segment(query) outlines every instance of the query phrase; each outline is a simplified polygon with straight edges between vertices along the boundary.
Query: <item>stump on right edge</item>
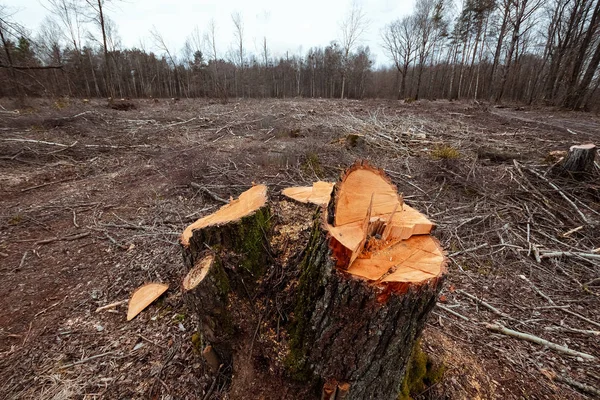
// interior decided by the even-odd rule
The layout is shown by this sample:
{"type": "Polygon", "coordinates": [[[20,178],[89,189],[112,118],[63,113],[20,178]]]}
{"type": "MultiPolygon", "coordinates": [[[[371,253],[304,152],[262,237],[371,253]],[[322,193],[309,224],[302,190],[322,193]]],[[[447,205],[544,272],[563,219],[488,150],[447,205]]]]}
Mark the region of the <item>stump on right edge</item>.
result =
{"type": "Polygon", "coordinates": [[[323,399],[394,399],[398,396],[411,352],[441,289],[446,260],[438,242],[428,234],[434,226],[426,217],[404,204],[396,189],[382,172],[364,163],[358,163],[351,167],[335,186],[329,205],[315,215],[314,226],[301,268],[293,326],[290,331],[290,354],[287,361],[289,368],[297,379],[319,379],[323,385],[323,399]]]}
{"type": "Polygon", "coordinates": [[[560,173],[567,175],[580,176],[583,174],[589,173],[593,170],[595,157],[597,149],[595,145],[590,143],[591,144],[587,144],[571,146],[563,162],[559,167],[560,173]]]}

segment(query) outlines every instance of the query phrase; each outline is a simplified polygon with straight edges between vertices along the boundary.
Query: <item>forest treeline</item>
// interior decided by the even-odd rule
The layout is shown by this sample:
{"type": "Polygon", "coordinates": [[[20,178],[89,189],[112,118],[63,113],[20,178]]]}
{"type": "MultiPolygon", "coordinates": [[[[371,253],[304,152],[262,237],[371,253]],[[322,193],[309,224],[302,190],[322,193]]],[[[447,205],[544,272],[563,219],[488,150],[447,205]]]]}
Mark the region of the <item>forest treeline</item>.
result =
{"type": "Polygon", "coordinates": [[[0,37],[3,49],[0,58],[0,96],[149,97],[286,97],[436,99],[470,99],[499,102],[504,101],[562,106],[571,109],[597,109],[600,105],[600,0],[464,0],[459,6],[450,0],[417,0],[412,14],[391,21],[383,27],[369,26],[368,11],[354,3],[339,24],[340,37],[324,47],[311,48],[303,54],[287,54],[275,57],[269,47],[269,37],[262,38],[260,51],[252,52],[247,48],[242,15],[233,13],[229,29],[235,39],[228,49],[217,48],[218,31],[214,21],[205,26],[192,29],[182,49],[170,49],[157,29],[151,31],[153,52],[142,46],[127,49],[120,44],[118,29],[106,11],[109,0],[43,0],[49,15],[34,35],[15,20],[8,7],[0,5],[0,37]],[[389,66],[375,68],[370,48],[360,45],[365,29],[379,29],[381,46],[389,59],[389,66]]]}

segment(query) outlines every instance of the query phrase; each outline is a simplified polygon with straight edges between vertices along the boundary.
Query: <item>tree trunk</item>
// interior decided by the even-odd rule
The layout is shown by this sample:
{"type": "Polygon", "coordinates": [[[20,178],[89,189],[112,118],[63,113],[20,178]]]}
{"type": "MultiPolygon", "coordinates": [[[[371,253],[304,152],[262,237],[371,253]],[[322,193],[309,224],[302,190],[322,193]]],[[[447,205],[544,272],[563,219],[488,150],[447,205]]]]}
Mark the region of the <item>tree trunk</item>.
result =
{"type": "Polygon", "coordinates": [[[211,370],[228,371],[231,398],[251,394],[258,398],[283,399],[290,390],[299,398],[316,399],[320,392],[326,399],[397,399],[411,353],[441,287],[446,261],[437,241],[429,235],[433,225],[427,218],[404,203],[397,190],[380,170],[359,162],[349,169],[338,183],[317,182],[311,187],[287,188],[282,195],[303,203],[319,204],[319,210],[285,200],[267,202],[265,185],[255,186],[213,214],[200,219],[185,230],[181,239],[185,264],[189,272],[183,282],[184,302],[198,315],[201,344],[211,370]]]}
{"type": "Polygon", "coordinates": [[[327,233],[321,227],[320,217],[316,217],[312,233],[312,239],[307,249],[307,255],[301,267],[298,301],[295,313],[297,319],[292,329],[291,356],[288,362],[296,376],[303,377],[311,373],[324,382],[342,382],[351,384],[347,399],[397,399],[411,351],[425,324],[427,315],[433,307],[442,281],[438,279],[419,287],[411,288],[403,293],[392,288],[375,288],[367,282],[336,268],[327,233]]]}

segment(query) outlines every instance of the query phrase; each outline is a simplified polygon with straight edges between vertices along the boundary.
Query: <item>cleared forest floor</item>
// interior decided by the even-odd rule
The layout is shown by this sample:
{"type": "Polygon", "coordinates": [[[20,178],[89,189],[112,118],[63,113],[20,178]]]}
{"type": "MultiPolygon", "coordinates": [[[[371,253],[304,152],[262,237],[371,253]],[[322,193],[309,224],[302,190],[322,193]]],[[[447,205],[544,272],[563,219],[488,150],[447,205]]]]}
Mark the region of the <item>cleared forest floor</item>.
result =
{"type": "MultiPolygon", "coordinates": [[[[543,176],[553,162],[548,153],[591,141],[600,144],[600,117],[592,114],[564,112],[548,109],[496,108],[474,103],[304,100],[242,100],[223,105],[202,100],[166,101],[134,100],[135,110],[118,111],[107,108],[104,101],[31,100],[31,107],[11,114],[12,101],[3,100],[0,115],[0,398],[203,398],[213,382],[191,340],[196,320],[184,311],[179,290],[184,269],[177,238],[187,225],[222,205],[189,186],[193,181],[223,198],[235,197],[254,182],[268,184],[271,197],[287,186],[309,184],[317,179],[336,180],[340,171],[358,159],[368,159],[388,172],[408,202],[439,224],[435,234],[453,259],[440,303],[432,313],[424,335],[424,349],[446,369],[442,380],[417,397],[425,399],[593,398],[553,377],[569,378],[600,388],[600,365],[490,331],[485,323],[498,323],[600,358],[600,258],[577,255],[557,256],[550,252],[591,253],[600,246],[600,182],[577,182],[543,176]],[[97,307],[128,298],[135,288],[147,281],[164,281],[172,285],[165,298],[125,323],[126,306],[95,313],[97,307]],[[496,313],[468,295],[474,296],[497,309],[496,313]]],[[[257,347],[269,335],[257,329],[257,347]]],[[[222,388],[211,391],[218,398],[222,388]]]]}

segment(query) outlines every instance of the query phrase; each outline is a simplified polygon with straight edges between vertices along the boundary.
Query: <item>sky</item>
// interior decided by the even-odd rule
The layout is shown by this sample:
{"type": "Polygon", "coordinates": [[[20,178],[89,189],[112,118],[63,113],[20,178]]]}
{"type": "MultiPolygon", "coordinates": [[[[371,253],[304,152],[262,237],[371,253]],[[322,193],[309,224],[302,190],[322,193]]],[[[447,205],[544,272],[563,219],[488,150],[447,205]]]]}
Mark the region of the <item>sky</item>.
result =
{"type": "MultiPolygon", "coordinates": [[[[221,58],[234,44],[232,13],[239,12],[243,19],[245,45],[249,52],[259,54],[265,36],[272,55],[282,56],[300,53],[304,55],[310,47],[326,45],[340,37],[340,22],[352,6],[349,0],[159,0],[117,0],[107,7],[106,14],[116,22],[123,47],[143,47],[148,51],[160,52],[151,37],[150,30],[156,28],[170,48],[180,52],[186,39],[197,26],[203,35],[209,21],[214,18],[217,29],[217,50],[221,58]]],[[[370,23],[362,39],[362,45],[369,46],[377,65],[388,65],[389,61],[381,47],[380,30],[390,21],[408,14],[412,11],[415,0],[362,0],[361,5],[370,23]]],[[[43,6],[45,0],[0,0],[15,12],[13,19],[35,32],[49,12],[43,6]]]]}

